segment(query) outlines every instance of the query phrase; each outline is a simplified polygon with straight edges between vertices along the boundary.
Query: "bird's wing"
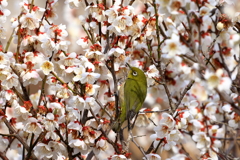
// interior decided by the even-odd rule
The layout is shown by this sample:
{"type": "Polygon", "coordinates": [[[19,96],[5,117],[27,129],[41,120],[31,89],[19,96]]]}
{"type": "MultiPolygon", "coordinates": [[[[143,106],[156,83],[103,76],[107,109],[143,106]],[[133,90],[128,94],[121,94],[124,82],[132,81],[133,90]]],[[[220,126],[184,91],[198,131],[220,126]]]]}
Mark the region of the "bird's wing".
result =
{"type": "Polygon", "coordinates": [[[143,90],[137,81],[133,79],[128,78],[125,84],[124,88],[124,100],[126,107],[126,111],[125,115],[127,118],[127,115],[129,112],[130,111],[134,113],[136,113],[135,114],[130,116],[131,118],[139,111],[145,99],[146,95],[144,95],[144,91],[143,90]]]}

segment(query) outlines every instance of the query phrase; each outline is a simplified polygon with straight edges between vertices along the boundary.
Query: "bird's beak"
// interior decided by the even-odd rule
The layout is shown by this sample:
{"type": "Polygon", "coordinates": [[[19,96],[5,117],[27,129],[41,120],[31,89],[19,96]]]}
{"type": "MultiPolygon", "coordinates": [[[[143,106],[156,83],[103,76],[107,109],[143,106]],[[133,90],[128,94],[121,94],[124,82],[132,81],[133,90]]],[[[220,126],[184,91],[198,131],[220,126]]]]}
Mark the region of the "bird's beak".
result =
{"type": "Polygon", "coordinates": [[[132,68],[127,62],[126,64],[131,70],[132,68]]]}

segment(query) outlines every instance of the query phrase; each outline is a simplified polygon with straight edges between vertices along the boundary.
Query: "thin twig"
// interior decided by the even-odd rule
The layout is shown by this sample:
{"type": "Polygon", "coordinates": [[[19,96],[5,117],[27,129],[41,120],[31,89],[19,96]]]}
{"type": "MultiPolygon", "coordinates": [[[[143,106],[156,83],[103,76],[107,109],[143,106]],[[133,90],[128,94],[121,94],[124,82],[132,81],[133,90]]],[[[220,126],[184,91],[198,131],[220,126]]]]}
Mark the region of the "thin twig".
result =
{"type": "Polygon", "coordinates": [[[191,88],[192,86],[195,82],[194,80],[191,80],[188,85],[187,85],[182,93],[181,92],[180,98],[177,103],[176,106],[175,110],[178,108],[182,101],[182,100],[186,94],[191,88]]]}
{"type": "MultiPolygon", "coordinates": [[[[21,143],[27,151],[30,151],[30,147],[28,145],[22,138],[23,137],[20,137],[12,126],[5,117],[3,118],[2,119],[2,120],[6,125],[11,132],[13,133],[12,136],[16,137],[21,143]]],[[[33,152],[31,154],[33,159],[36,160],[37,160],[37,159],[33,152]]]]}
{"type": "Polygon", "coordinates": [[[146,154],[142,147],[138,145],[136,141],[134,139],[132,132],[132,130],[129,131],[129,132],[132,138],[131,139],[131,140],[138,148],[142,153],[145,158],[147,159],[146,154]]]}
{"type": "Polygon", "coordinates": [[[95,100],[102,110],[107,114],[111,121],[112,121],[112,115],[109,113],[108,112],[103,105],[99,100],[95,98],[95,100]]]}

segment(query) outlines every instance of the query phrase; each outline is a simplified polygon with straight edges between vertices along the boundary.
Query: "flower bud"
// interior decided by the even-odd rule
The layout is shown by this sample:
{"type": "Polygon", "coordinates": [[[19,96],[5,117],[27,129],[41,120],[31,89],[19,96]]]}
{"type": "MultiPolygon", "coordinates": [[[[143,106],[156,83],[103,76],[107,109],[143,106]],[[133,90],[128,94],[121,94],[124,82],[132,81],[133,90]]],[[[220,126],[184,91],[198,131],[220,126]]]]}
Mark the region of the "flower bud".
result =
{"type": "Polygon", "coordinates": [[[224,24],[222,22],[218,22],[217,25],[217,29],[220,31],[224,29],[224,24]]]}

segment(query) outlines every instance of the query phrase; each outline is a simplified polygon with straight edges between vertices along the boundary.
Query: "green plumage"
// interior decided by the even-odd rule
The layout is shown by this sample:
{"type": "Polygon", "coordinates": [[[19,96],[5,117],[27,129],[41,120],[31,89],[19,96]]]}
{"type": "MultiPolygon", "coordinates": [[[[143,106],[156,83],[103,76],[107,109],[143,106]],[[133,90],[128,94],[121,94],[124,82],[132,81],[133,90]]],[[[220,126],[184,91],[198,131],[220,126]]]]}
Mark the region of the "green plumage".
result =
{"type": "Polygon", "coordinates": [[[114,130],[118,131],[125,120],[131,120],[138,112],[141,108],[143,104],[146,97],[147,91],[147,84],[146,77],[143,71],[138,68],[129,66],[130,70],[128,74],[127,80],[125,82],[121,87],[119,91],[120,103],[121,108],[120,121],[117,126],[113,127],[115,128],[114,130]]]}

